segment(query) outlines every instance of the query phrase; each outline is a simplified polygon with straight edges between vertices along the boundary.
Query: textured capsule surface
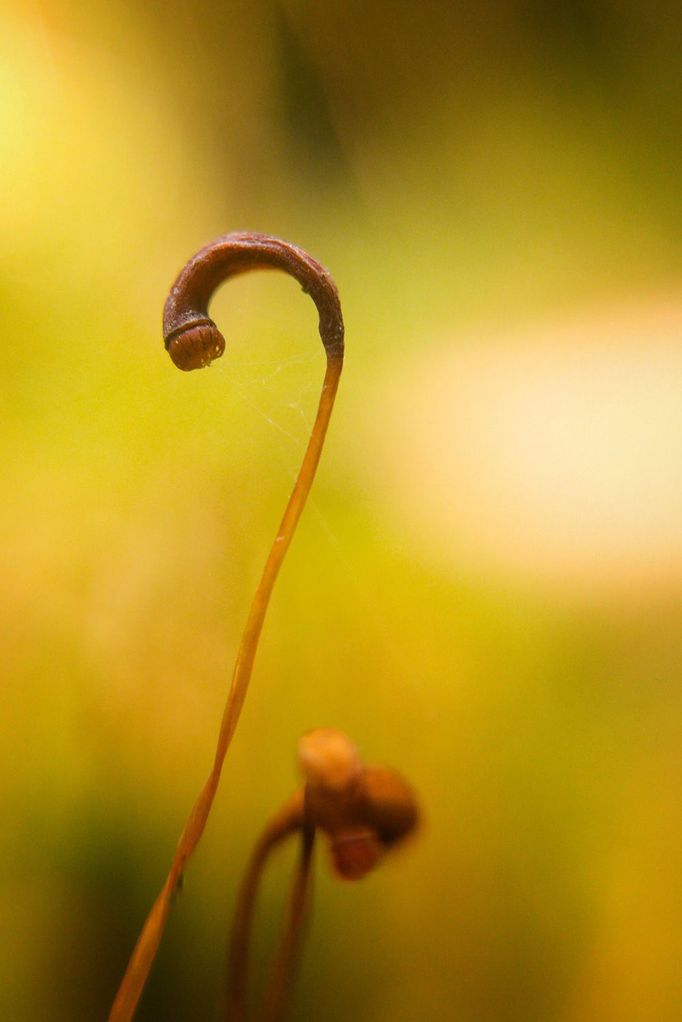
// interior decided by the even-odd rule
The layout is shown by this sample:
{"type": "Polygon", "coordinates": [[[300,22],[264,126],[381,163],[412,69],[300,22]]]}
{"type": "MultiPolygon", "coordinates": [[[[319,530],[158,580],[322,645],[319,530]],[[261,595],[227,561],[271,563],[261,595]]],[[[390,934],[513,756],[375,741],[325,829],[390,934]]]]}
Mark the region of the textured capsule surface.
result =
{"type": "Polygon", "coordinates": [[[376,866],[382,857],[383,850],[375,835],[368,831],[360,831],[336,836],[331,845],[332,860],[335,872],[340,878],[353,881],[362,879],[376,866]]]}
{"type": "Polygon", "coordinates": [[[225,341],[222,335],[215,325],[208,323],[191,326],[172,337],[168,343],[168,351],[173,362],[179,369],[186,371],[206,367],[213,361],[222,356],[225,349],[225,341]]]}

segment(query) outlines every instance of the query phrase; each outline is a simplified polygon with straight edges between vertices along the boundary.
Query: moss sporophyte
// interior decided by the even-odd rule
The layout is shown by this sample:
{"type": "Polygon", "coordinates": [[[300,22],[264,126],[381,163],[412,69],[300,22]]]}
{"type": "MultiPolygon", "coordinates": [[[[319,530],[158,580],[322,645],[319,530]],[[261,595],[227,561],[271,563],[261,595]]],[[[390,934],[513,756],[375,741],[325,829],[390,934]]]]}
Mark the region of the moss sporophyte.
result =
{"type": "MultiPolygon", "coordinates": [[[[131,1022],[158,950],[175,892],[181,884],[184,870],[203,833],[216,794],[226,754],[237,725],[247,691],[271,593],[307,499],[319,461],[343,367],[344,327],[337,289],[329,273],[300,247],[264,234],[233,233],[220,237],[199,251],[186,265],[173,284],[164,308],[163,329],[165,345],[175,365],[184,371],[205,367],[224,353],[225,340],[207,312],[215,289],[229,278],[257,269],[275,269],[291,274],[315,303],[319,316],[319,331],[326,357],[326,367],[315,420],[297,477],[250,607],[236,658],[211,770],[193,805],[177,845],[167,877],[145,921],[112,1006],[108,1022],[131,1022]]],[[[305,788],[269,823],[256,846],[238,902],[230,959],[226,1017],[238,1022],[245,1010],[247,940],[259,873],[272,847],[294,831],[302,834],[302,854],[292,897],[289,920],[264,1002],[264,1017],[274,1022],[281,1011],[299,937],[315,829],[328,833],[337,874],[353,880],[365,874],[380,858],[384,850],[414,826],[416,811],[409,790],[393,772],[363,767],[351,743],[339,731],[319,730],[303,738],[298,752],[306,779],[305,788]]]]}
{"type": "Polygon", "coordinates": [[[249,944],[258,886],[269,855],[288,837],[299,834],[301,843],[299,860],[293,879],[287,917],[257,1018],[262,1022],[276,1022],[282,1017],[293,978],[304,924],[314,841],[318,830],[327,838],[333,870],[342,880],[360,880],[378,865],[385,854],[414,831],[418,818],[416,801],[411,788],[397,772],[389,768],[365,765],[352,741],[342,732],[332,728],[318,728],[303,735],[298,744],[298,762],[304,776],[304,787],[294,794],[267,823],[255,845],[239,890],[229,950],[225,1002],[222,1016],[225,1022],[244,1022],[247,1016],[249,944]]]}

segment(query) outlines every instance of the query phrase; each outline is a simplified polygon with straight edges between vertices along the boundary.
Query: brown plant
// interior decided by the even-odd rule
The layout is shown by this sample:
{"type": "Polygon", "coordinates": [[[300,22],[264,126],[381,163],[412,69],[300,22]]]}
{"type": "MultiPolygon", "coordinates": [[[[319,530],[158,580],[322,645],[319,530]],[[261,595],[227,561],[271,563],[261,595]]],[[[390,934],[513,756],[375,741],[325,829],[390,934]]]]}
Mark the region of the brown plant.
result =
{"type": "Polygon", "coordinates": [[[413,790],[394,769],[364,765],[354,744],[343,732],[330,728],[320,728],[306,733],[299,742],[298,758],[305,780],[304,786],[269,820],[254,846],[238,895],[228,957],[227,991],[223,1015],[227,1022],[245,1022],[247,1015],[248,983],[248,951],[258,887],[270,854],[289,836],[300,834],[301,852],[293,880],[287,919],[274,961],[262,1003],[257,1013],[258,1022],[279,1022],[286,1008],[302,938],[310,885],[312,856],[316,832],[321,831],[328,840],[334,872],[345,880],[359,880],[379,864],[385,854],[414,831],[418,822],[418,809],[413,790]]]}
{"type": "Polygon", "coordinates": [[[185,371],[204,367],[224,352],[225,340],[208,314],[209,301],[218,285],[229,278],[256,269],[278,269],[292,275],[315,302],[319,315],[319,331],[328,360],[316,417],[298,475],[254,596],[240,643],[217,742],[213,766],[193,806],[179,840],[167,877],[146,919],[109,1014],[109,1022],[131,1022],[157,952],[173,899],[186,865],[202,836],[218,787],[224,760],[243,706],[271,593],[307,498],[320,457],[342,369],[344,348],[344,327],[337,290],[330,274],[301,248],[271,236],[251,233],[235,233],[221,237],[198,252],[187,264],[172,287],[164,309],[163,326],[165,345],[176,366],[185,371]]]}

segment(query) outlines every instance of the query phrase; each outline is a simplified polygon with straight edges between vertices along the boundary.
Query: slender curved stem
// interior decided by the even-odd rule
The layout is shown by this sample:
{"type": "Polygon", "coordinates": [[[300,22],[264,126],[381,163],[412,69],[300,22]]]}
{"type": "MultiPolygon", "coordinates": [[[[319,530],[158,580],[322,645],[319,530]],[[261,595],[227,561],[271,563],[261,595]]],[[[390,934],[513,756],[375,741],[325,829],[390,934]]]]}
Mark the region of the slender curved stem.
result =
{"type": "Polygon", "coordinates": [[[259,1022],[280,1022],[284,1014],[295,977],[296,967],[303,935],[309,900],[312,858],[316,830],[309,822],[305,822],[301,830],[301,850],[298,865],[294,878],[287,921],[274,962],[261,1013],[259,1015],[259,1022]]]}
{"type": "Polygon", "coordinates": [[[281,269],[295,277],[314,300],[319,312],[319,331],[328,359],[315,421],[294,487],[266,561],[242,635],[218,737],[213,766],[191,810],[177,846],[167,878],[145,922],[113,1004],[108,1022],[131,1022],[159,946],[174,894],[186,864],[202,836],[218,786],[224,759],[242,710],[271,593],[312,485],[325,438],[343,366],[343,322],[336,288],[328,272],[298,247],[265,235],[236,234],[223,237],[199,252],[182,271],[172,289],[164,311],[164,335],[171,354],[180,368],[196,368],[204,365],[223,350],[216,346],[216,336],[224,347],[222,338],[207,314],[209,299],[220,282],[236,274],[259,268],[281,269]],[[195,358],[197,330],[203,346],[207,330],[210,335],[210,348],[195,358]],[[184,362],[187,338],[192,358],[184,362]],[[180,358],[174,356],[173,345],[180,351],[180,358]]]}
{"type": "Polygon", "coordinates": [[[290,834],[303,826],[303,793],[298,793],[269,821],[254,847],[239,890],[229,948],[224,1016],[227,1022],[245,1022],[248,992],[248,956],[255,905],[262,873],[267,860],[274,849],[290,834]]]}

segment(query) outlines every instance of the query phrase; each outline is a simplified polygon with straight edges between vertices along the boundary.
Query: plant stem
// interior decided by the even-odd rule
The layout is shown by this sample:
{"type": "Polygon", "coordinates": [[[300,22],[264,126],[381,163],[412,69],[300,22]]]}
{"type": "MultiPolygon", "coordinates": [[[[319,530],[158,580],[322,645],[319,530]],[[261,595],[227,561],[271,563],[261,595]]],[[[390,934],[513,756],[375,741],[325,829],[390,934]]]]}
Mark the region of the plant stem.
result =
{"type": "Polygon", "coordinates": [[[226,753],[235,730],[247,691],[257,649],[271,594],[281,566],[292,539],[311,487],[318,464],[333,407],[343,365],[342,355],[328,354],[324,380],[315,421],[297,478],[277,533],[269,552],[259,584],[252,602],[240,644],[219,732],[213,767],[192,808],[178,843],[167,878],[145,922],[120,986],[109,1016],[109,1022],[128,1022],[132,1019],[157,952],[170,908],[172,898],[187,862],[201,839],[218,786],[226,753]]]}
{"type": "Polygon", "coordinates": [[[259,1016],[260,1022],[278,1022],[283,1018],[295,976],[297,961],[302,940],[305,920],[308,906],[312,859],[315,835],[315,827],[305,822],[301,831],[301,851],[292,889],[287,922],[282,937],[266,992],[262,1011],[259,1016]]]}
{"type": "Polygon", "coordinates": [[[246,1016],[248,989],[248,957],[255,903],[263,870],[269,855],[285,838],[302,826],[303,818],[303,793],[298,793],[269,821],[254,847],[239,890],[229,948],[224,1016],[227,1022],[243,1022],[246,1016]]]}

